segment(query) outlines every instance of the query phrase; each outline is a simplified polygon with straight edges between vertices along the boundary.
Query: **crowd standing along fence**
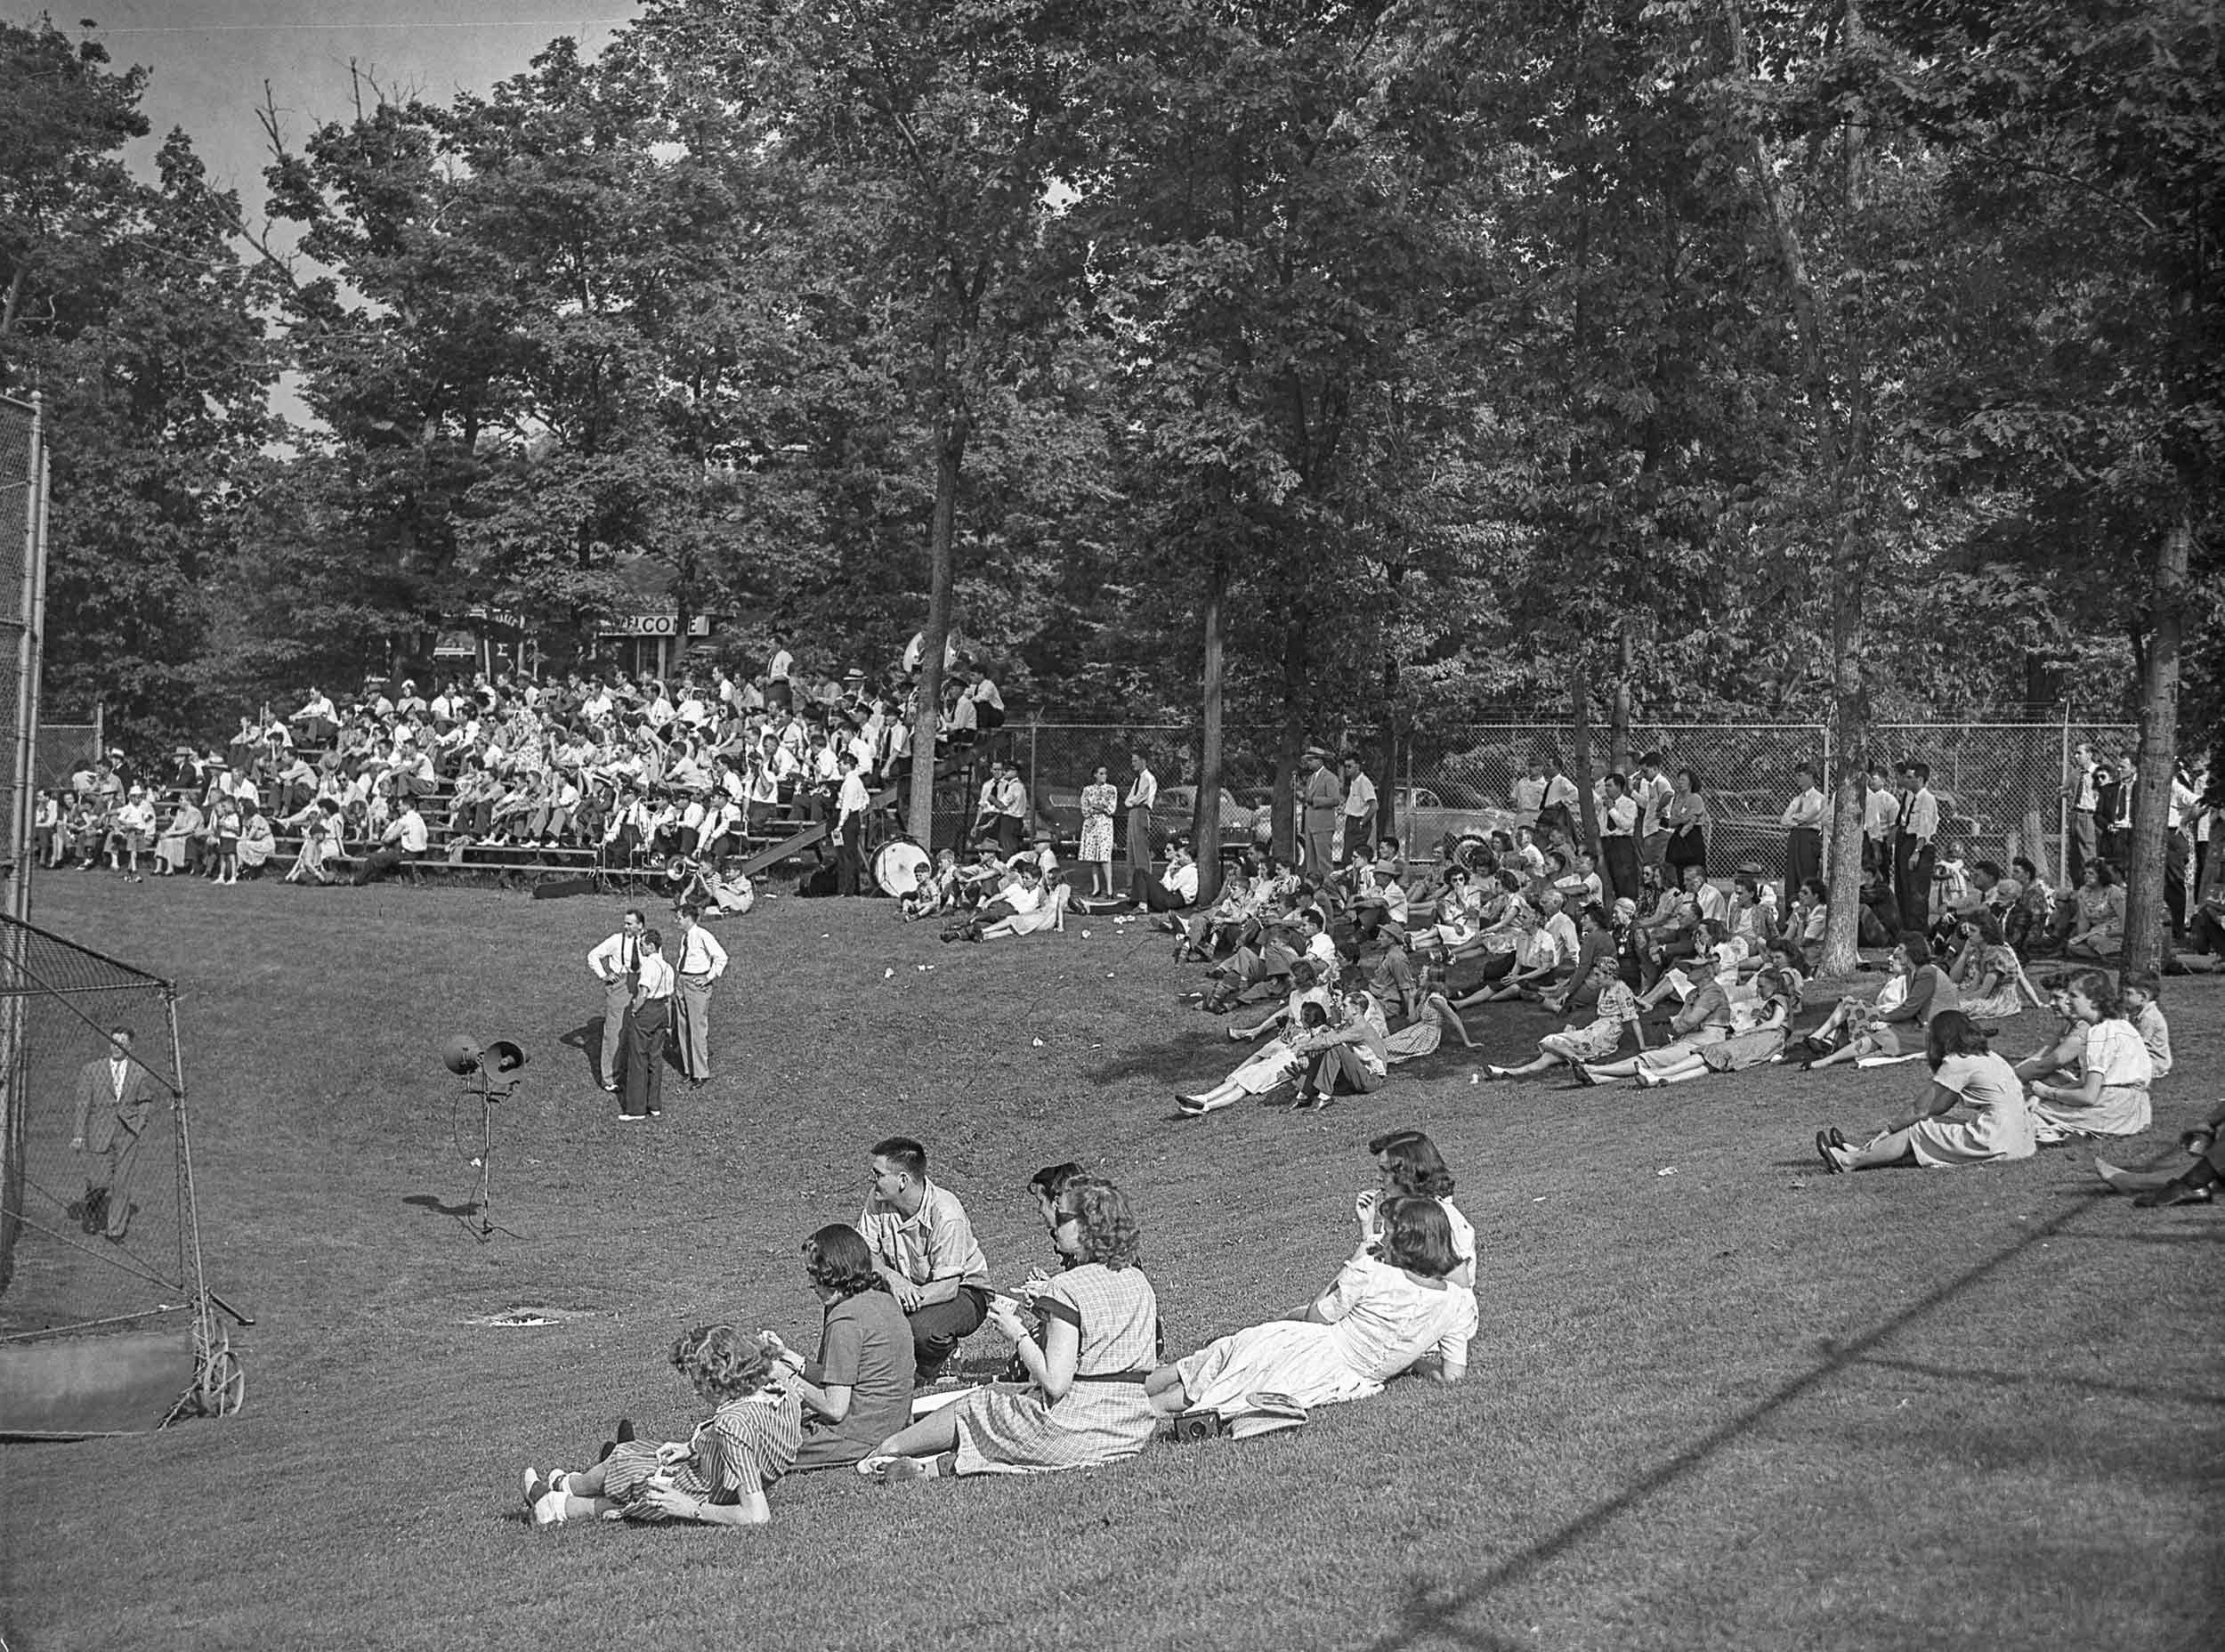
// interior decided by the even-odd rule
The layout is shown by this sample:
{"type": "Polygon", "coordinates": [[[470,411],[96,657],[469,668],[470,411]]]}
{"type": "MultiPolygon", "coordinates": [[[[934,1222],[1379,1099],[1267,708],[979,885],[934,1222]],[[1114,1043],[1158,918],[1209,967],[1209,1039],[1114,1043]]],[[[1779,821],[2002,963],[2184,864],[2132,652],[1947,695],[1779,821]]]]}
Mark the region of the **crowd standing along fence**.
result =
{"type": "MultiPolygon", "coordinates": [[[[2087,741],[2104,756],[2132,757],[2138,742],[2135,726],[2062,719],[1876,725],[1864,750],[1845,752],[1824,724],[1640,722],[1628,731],[1630,762],[1658,750],[1668,774],[1689,768],[1712,816],[1709,867],[1719,877],[1752,863],[1771,878],[1784,873],[1785,834],[1782,821],[1797,765],[1811,765],[1833,785],[1842,762],[1926,763],[1942,810],[1941,855],[2002,862],[2027,854],[2055,879],[2065,878],[2074,751],[2087,741]]],[[[1393,790],[1399,837],[1418,850],[1505,821],[1518,778],[1574,762],[1576,730],[1566,721],[1531,720],[1404,733],[1396,739],[1395,774],[1378,773],[1384,741],[1380,731],[1345,727],[1312,737],[1325,748],[1359,753],[1379,790],[1393,790]]],[[[993,752],[1019,765],[1040,814],[1067,841],[1079,827],[1081,792],[1100,764],[1125,797],[1133,754],[1144,755],[1158,782],[1161,800],[1153,820],[1154,847],[1188,829],[1198,777],[1199,731],[1192,725],[1016,723],[998,731],[993,752]]],[[[1224,730],[1222,829],[1225,846],[1267,840],[1283,740],[1280,727],[1238,724],[1224,730]]],[[[1596,778],[1611,767],[1610,730],[1599,723],[1590,729],[1590,766],[1596,778]]]]}

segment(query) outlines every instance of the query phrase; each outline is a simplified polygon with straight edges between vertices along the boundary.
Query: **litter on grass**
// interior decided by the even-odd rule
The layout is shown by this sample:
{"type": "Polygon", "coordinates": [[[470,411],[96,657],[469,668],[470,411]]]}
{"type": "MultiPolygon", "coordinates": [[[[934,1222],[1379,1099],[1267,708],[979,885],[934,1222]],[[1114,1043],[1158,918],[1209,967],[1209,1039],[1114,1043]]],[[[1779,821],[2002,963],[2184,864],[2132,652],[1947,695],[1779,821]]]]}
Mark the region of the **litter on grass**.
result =
{"type": "Polygon", "coordinates": [[[1677,1166],[1668,1166],[1658,1169],[1655,1173],[1657,1177],[1669,1177],[1677,1173],[1677,1166]]]}
{"type": "Polygon", "coordinates": [[[563,1323],[582,1316],[587,1310],[528,1305],[515,1307],[491,1313],[466,1317],[460,1323],[483,1328],[532,1328],[563,1323]]]}

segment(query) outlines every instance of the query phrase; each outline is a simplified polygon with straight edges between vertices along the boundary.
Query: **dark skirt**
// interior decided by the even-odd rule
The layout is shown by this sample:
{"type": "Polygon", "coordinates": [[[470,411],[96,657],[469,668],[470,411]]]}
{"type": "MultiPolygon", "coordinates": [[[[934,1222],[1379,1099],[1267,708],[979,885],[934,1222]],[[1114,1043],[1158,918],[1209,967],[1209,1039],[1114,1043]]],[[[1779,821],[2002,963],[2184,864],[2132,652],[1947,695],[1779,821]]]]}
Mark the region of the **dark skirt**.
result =
{"type": "Polygon", "coordinates": [[[1697,824],[1688,824],[1679,828],[1672,833],[1664,854],[1664,862],[1680,876],[1685,865],[1698,865],[1705,871],[1707,858],[1707,848],[1704,830],[1697,824]]]}

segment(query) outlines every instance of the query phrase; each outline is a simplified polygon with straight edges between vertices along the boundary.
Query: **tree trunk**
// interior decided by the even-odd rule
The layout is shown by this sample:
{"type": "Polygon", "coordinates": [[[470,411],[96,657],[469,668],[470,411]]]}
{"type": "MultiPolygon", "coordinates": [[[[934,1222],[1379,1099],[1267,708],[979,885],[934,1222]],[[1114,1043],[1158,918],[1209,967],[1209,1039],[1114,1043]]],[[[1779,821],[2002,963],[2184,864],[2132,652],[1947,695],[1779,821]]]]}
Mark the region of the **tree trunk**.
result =
{"type": "Polygon", "coordinates": [[[1633,715],[1633,703],[1630,682],[1633,667],[1633,655],[1629,622],[1626,618],[1618,628],[1617,670],[1610,708],[1610,767],[1627,779],[1632,773],[1630,730],[1633,715]]]}
{"type": "Polygon", "coordinates": [[[1305,732],[1307,642],[1307,628],[1303,614],[1290,619],[1285,629],[1283,644],[1283,718],[1278,741],[1274,798],[1274,846],[1275,854],[1288,862],[1301,855],[1295,783],[1297,765],[1307,743],[1305,732]]]}
{"type": "MultiPolygon", "coordinates": [[[[946,411],[938,433],[935,497],[930,530],[931,565],[929,603],[912,730],[912,751],[907,815],[910,834],[918,844],[932,852],[936,740],[944,653],[951,626],[955,512],[963,462],[970,432],[968,417],[962,408],[946,411]]],[[[945,347],[938,341],[938,359],[945,347]]]]}
{"type": "Polygon", "coordinates": [[[1597,798],[1592,767],[1592,737],[1589,673],[1581,642],[1571,645],[1569,692],[1572,704],[1572,734],[1569,774],[1578,791],[1580,842],[1598,863],[1600,859],[1597,798]]]}
{"type": "Polygon", "coordinates": [[[1870,738],[1868,694],[1862,663],[1865,629],[1862,608],[1862,563],[1852,524],[1843,530],[1833,559],[1833,748],[1840,768],[1833,791],[1835,800],[1826,871],[1827,918],[1818,975],[1849,976],[1857,968],[1863,843],[1864,767],[1870,738]]]}
{"type": "Polygon", "coordinates": [[[2138,779],[2134,788],[2132,847],[2123,957],[2124,968],[2155,970],[2161,967],[2171,941],[2164,885],[2170,852],[2168,816],[2174,771],[2182,623],[2193,531],[2190,490],[2182,488],[2179,518],[2164,537],[2157,553],[2148,644],[2141,664],[2138,779]]]}
{"type": "Polygon", "coordinates": [[[1375,830],[1378,838],[1396,834],[1397,789],[1402,780],[1397,772],[1400,717],[1401,671],[1393,639],[1405,569],[1403,563],[1396,563],[1388,571],[1394,602],[1394,612],[1385,628],[1383,670],[1383,705],[1379,743],[1370,772],[1377,786],[1378,800],[1375,830]]]}
{"type": "Polygon", "coordinates": [[[1221,879],[1219,798],[1224,760],[1223,695],[1225,673],[1224,645],[1226,586],[1226,550],[1217,542],[1208,561],[1202,613],[1202,703],[1197,794],[1193,816],[1193,842],[1196,846],[1199,882],[1197,903],[1203,907],[1218,898],[1221,879]]]}

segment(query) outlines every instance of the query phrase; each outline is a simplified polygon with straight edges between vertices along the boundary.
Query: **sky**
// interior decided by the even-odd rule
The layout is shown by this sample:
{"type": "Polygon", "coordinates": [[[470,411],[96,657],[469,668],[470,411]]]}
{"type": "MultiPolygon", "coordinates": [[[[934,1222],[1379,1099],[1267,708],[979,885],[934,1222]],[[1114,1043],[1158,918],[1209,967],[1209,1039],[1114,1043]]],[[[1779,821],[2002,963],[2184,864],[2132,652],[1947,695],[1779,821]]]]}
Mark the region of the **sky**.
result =
{"type": "Polygon", "coordinates": [[[0,17],[28,25],[46,11],[66,32],[75,33],[78,19],[93,19],[115,65],[143,64],[153,73],[142,106],[154,132],[131,157],[150,175],[156,142],[174,126],[186,128],[215,183],[237,188],[250,218],[260,216],[264,144],[255,115],[269,80],[288,138],[297,139],[313,123],[351,113],[349,62],[362,63],[384,86],[444,101],[458,90],[481,91],[521,70],[552,36],[572,35],[592,56],[635,11],[631,0],[0,0],[0,17]]]}

